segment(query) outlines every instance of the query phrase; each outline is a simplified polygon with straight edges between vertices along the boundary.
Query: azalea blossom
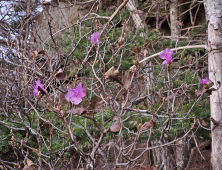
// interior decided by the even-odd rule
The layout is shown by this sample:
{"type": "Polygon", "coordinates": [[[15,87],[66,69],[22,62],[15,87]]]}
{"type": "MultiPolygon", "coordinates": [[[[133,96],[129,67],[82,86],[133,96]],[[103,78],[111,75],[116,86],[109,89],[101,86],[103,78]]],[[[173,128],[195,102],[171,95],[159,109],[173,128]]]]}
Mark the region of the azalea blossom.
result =
{"type": "Polygon", "coordinates": [[[204,86],[207,82],[211,81],[207,78],[203,79],[202,78],[201,82],[204,86]]]}
{"type": "Polygon", "coordinates": [[[173,51],[167,48],[166,49],[160,52],[160,57],[161,59],[165,59],[162,64],[162,65],[166,64],[172,60],[173,51]]]}
{"type": "Polygon", "coordinates": [[[45,88],[44,87],[42,83],[41,85],[41,81],[39,79],[36,81],[36,85],[31,87],[34,89],[34,93],[33,96],[34,96],[38,95],[39,89],[38,91],[38,87],[42,89],[42,90],[46,92],[45,88]]]}
{"type": "Polygon", "coordinates": [[[83,91],[82,84],[77,84],[79,85],[75,88],[77,89],[73,89],[69,88],[68,89],[69,92],[65,95],[65,99],[68,101],[70,101],[74,104],[77,105],[82,102],[82,97],[86,96],[85,95],[85,93],[83,91]]]}
{"type": "Polygon", "coordinates": [[[100,38],[101,34],[98,32],[96,32],[92,34],[91,37],[88,37],[89,40],[90,38],[93,44],[96,43],[102,43],[97,40],[100,38]]]}

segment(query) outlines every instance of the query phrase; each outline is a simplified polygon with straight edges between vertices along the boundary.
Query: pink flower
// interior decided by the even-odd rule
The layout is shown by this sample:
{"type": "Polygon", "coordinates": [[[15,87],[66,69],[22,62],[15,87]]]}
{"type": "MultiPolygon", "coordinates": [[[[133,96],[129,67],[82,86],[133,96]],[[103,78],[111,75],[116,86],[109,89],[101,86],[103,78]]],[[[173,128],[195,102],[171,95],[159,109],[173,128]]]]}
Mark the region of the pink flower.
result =
{"type": "Polygon", "coordinates": [[[71,101],[73,104],[77,105],[82,102],[82,97],[86,96],[85,95],[83,91],[82,84],[78,84],[77,88],[75,89],[68,88],[69,92],[65,95],[65,98],[67,101],[71,101]]]}
{"type": "Polygon", "coordinates": [[[42,90],[46,92],[45,88],[44,87],[42,83],[41,85],[41,81],[39,79],[36,81],[36,85],[31,87],[34,89],[34,93],[33,96],[39,95],[38,94],[39,90],[38,87],[42,89],[42,90]]]}
{"type": "Polygon", "coordinates": [[[88,37],[88,39],[92,39],[91,40],[93,44],[96,43],[102,43],[97,40],[100,38],[101,34],[98,32],[96,32],[92,34],[91,37],[92,38],[88,37]]]}
{"type": "Polygon", "coordinates": [[[204,86],[207,82],[209,82],[210,81],[207,77],[206,79],[202,79],[201,82],[204,86]]]}
{"type": "Polygon", "coordinates": [[[162,65],[166,64],[172,60],[173,51],[169,50],[171,49],[166,48],[166,49],[160,52],[160,57],[161,59],[165,59],[165,61],[163,61],[162,65]]]}

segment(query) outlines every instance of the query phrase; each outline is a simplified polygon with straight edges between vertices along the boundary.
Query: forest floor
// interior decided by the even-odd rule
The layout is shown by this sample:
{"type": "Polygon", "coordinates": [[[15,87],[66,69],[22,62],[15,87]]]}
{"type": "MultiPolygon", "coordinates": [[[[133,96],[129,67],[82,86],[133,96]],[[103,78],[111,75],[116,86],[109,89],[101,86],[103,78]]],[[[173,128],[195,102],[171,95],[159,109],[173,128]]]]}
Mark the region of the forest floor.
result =
{"type": "Polygon", "coordinates": [[[199,153],[196,153],[193,159],[190,168],[191,166],[190,170],[212,170],[211,165],[211,150],[202,150],[201,152],[202,156],[206,159],[204,160],[199,153]]]}

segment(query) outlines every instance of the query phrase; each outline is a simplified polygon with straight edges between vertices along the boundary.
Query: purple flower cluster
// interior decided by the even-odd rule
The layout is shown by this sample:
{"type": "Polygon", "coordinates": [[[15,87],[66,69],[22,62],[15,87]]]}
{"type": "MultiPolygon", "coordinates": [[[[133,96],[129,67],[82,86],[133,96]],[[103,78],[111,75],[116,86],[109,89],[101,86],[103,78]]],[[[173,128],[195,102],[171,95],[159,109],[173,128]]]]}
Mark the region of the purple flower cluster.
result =
{"type": "Polygon", "coordinates": [[[82,97],[86,96],[85,95],[85,93],[83,91],[82,84],[78,84],[77,88],[75,89],[68,88],[68,92],[69,91],[65,96],[65,98],[67,101],[71,101],[73,104],[77,105],[82,102],[82,97]]]}
{"type": "Polygon", "coordinates": [[[100,38],[101,34],[98,32],[96,32],[92,34],[90,38],[89,36],[88,39],[91,39],[92,44],[97,43],[102,43],[98,41],[100,40],[97,40],[100,38]]]}
{"type": "Polygon", "coordinates": [[[209,78],[206,78],[201,80],[202,85],[204,85],[211,80],[207,79],[209,78]]]}
{"type": "Polygon", "coordinates": [[[42,89],[42,90],[46,92],[45,88],[44,87],[42,83],[41,85],[41,81],[39,79],[36,81],[36,85],[31,87],[34,89],[34,93],[33,96],[34,96],[38,95],[39,89],[38,91],[38,87],[42,89]]]}
{"type": "Polygon", "coordinates": [[[167,48],[166,49],[160,52],[160,57],[161,59],[165,59],[162,64],[162,65],[166,64],[172,60],[173,51],[167,48]]]}
{"type": "MultiPolygon", "coordinates": [[[[85,95],[85,92],[84,94],[82,84],[78,84],[77,88],[75,89],[68,88],[69,92],[65,95],[65,98],[67,101],[71,101],[73,104],[77,105],[82,102],[82,97],[86,96],[85,95]]],[[[39,92],[39,88],[41,88],[41,90],[46,92],[45,88],[44,87],[42,83],[41,85],[41,81],[39,79],[36,81],[36,85],[31,87],[34,89],[34,92],[33,96],[34,96],[38,95],[39,92]]]]}

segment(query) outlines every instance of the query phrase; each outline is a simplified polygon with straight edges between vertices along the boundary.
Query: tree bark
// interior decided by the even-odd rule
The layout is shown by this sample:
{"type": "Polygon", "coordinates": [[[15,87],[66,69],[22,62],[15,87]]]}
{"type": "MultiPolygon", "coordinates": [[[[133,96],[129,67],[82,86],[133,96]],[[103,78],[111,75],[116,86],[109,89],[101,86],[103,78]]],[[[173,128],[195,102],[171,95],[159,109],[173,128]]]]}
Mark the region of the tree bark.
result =
{"type": "MultiPolygon", "coordinates": [[[[136,29],[140,28],[144,28],[144,25],[140,16],[138,15],[140,14],[134,14],[133,12],[132,16],[132,18],[135,24],[136,29]]],[[[133,2],[131,1],[133,0],[129,0],[127,4],[126,3],[126,8],[129,10],[134,12],[135,11],[138,9],[135,7],[133,2]]]]}
{"type": "MultiPolygon", "coordinates": [[[[164,146],[166,147],[158,148],[152,150],[153,158],[154,165],[157,165],[158,167],[158,169],[167,170],[173,169],[177,166],[176,159],[177,156],[173,148],[169,146],[164,146]]],[[[161,142],[157,140],[155,140],[151,142],[152,146],[156,145],[161,144],[161,142]]],[[[169,142],[169,140],[164,138],[163,143],[169,142]]]]}
{"type": "MultiPolygon", "coordinates": [[[[204,0],[204,2],[206,13],[206,17],[208,24],[208,51],[209,49],[208,57],[208,61],[209,79],[214,82],[214,86],[217,86],[217,81],[222,81],[222,53],[221,49],[222,41],[222,1],[220,0],[204,0]]],[[[215,170],[222,170],[222,149],[221,145],[222,141],[222,88],[218,88],[220,89],[211,93],[213,94],[210,96],[211,116],[211,117],[219,123],[214,129],[214,123],[211,123],[212,129],[212,169],[215,170]]]]}
{"type": "Polygon", "coordinates": [[[175,38],[178,37],[179,33],[178,21],[178,17],[179,11],[177,5],[178,7],[178,0],[171,0],[170,5],[170,20],[171,36],[175,38]]]}

